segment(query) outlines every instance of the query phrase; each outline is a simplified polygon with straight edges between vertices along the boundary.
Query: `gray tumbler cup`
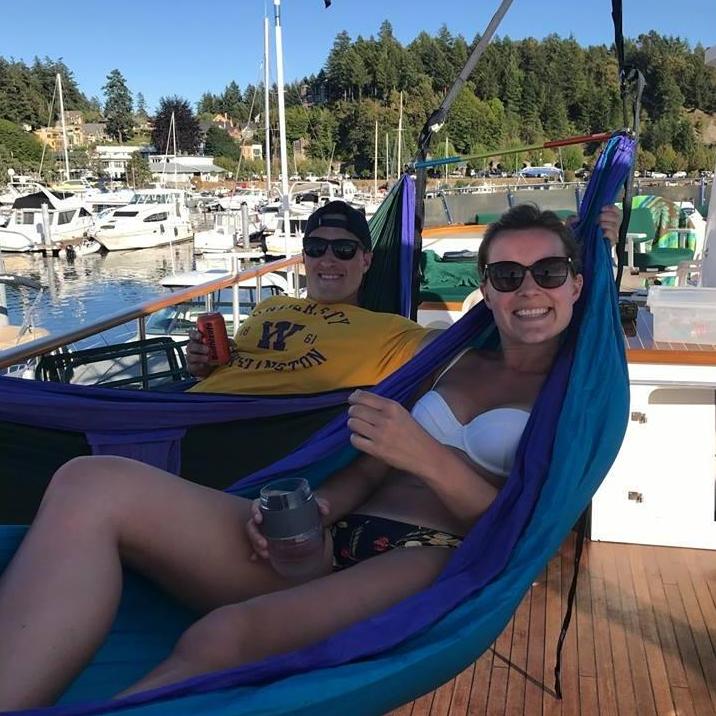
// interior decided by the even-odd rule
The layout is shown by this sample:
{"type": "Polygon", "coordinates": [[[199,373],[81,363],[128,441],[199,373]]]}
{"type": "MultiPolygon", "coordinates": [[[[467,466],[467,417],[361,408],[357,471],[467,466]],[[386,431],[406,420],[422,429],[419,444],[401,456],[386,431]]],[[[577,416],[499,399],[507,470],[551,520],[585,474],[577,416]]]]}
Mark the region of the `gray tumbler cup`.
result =
{"type": "Polygon", "coordinates": [[[268,543],[269,559],[275,571],[285,577],[296,578],[307,577],[319,573],[323,562],[324,550],[322,519],[317,505],[307,480],[300,478],[288,478],[272,482],[263,487],[260,492],[260,508],[263,518],[261,530],[268,543]]]}

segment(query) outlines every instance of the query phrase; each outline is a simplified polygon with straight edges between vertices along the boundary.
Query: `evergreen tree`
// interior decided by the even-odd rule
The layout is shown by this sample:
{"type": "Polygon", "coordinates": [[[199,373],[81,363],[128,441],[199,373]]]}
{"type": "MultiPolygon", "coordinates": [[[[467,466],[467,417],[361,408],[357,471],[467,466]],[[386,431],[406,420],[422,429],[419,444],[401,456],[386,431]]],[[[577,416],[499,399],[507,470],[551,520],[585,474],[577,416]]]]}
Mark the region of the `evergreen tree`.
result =
{"type": "Polygon", "coordinates": [[[147,159],[142,156],[138,151],[132,153],[125,169],[125,180],[127,184],[135,189],[146,187],[151,185],[153,178],[147,159]]]}
{"type": "Polygon", "coordinates": [[[197,106],[197,113],[200,115],[214,115],[220,111],[220,99],[212,93],[207,92],[202,95],[197,106]]]}
{"type": "Polygon", "coordinates": [[[165,153],[168,147],[168,153],[172,154],[174,149],[173,144],[173,138],[170,133],[171,118],[174,114],[177,153],[194,154],[198,151],[200,144],[200,133],[199,124],[187,100],[174,95],[173,97],[162,97],[159,102],[159,107],[154,120],[154,128],[152,134],[152,143],[159,153],[165,153]]]}
{"type": "Polygon", "coordinates": [[[240,147],[231,137],[227,131],[217,127],[213,126],[208,129],[206,135],[204,153],[215,157],[224,156],[238,161],[241,155],[240,147]]]}
{"type": "Polygon", "coordinates": [[[232,80],[225,88],[221,98],[222,111],[229,115],[234,121],[239,122],[246,118],[241,90],[236,82],[232,80]]]}
{"type": "Polygon", "coordinates": [[[146,102],[144,96],[142,92],[138,92],[136,99],[136,113],[139,117],[146,118],[148,115],[146,107],[146,102]]]}
{"type": "Polygon", "coordinates": [[[105,99],[104,115],[107,123],[107,133],[121,142],[131,137],[133,124],[132,103],[132,98],[124,77],[118,69],[113,69],[107,76],[107,81],[103,88],[105,99]]]}

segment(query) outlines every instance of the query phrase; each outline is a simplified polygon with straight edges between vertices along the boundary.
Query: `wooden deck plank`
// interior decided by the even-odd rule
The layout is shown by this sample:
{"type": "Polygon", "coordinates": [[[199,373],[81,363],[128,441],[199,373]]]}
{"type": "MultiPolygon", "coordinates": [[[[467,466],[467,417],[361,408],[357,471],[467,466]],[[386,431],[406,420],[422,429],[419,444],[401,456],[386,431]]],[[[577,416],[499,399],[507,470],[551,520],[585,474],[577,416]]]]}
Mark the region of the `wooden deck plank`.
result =
{"type": "Polygon", "coordinates": [[[604,716],[617,716],[618,712],[617,705],[615,680],[611,649],[611,643],[607,613],[607,604],[604,580],[601,574],[597,550],[591,550],[590,569],[591,606],[593,618],[597,689],[599,705],[599,713],[604,716]]]}
{"type": "Polygon", "coordinates": [[[644,567],[655,616],[661,651],[665,662],[669,683],[673,691],[673,687],[688,687],[687,681],[677,644],[671,617],[656,556],[658,551],[657,547],[643,547],[647,555],[644,561],[644,567]]]}
{"type": "Polygon", "coordinates": [[[566,603],[574,545],[570,536],[520,604],[513,619],[494,645],[510,665],[488,650],[475,663],[439,689],[391,712],[390,716],[480,716],[484,714],[524,716],[591,716],[659,714],[665,716],[716,716],[714,696],[716,668],[716,551],[587,542],[577,593],[576,612],[563,652],[563,702],[558,702],[539,685],[545,678],[551,690],[554,649],[566,603]],[[625,693],[625,673],[629,678],[625,693]]]}
{"type": "Polygon", "coordinates": [[[495,654],[490,681],[486,713],[490,716],[504,715],[507,695],[507,685],[509,673],[509,665],[514,625],[514,617],[508,624],[494,644],[495,654]]]}
{"type": "Polygon", "coordinates": [[[576,599],[578,607],[576,611],[576,625],[578,656],[578,669],[580,677],[596,678],[596,669],[594,635],[592,610],[591,605],[590,550],[587,542],[582,558],[582,573],[578,581],[576,599]]]}
{"type": "Polygon", "coordinates": [[[543,570],[538,576],[531,589],[529,632],[527,648],[527,673],[532,677],[525,685],[525,693],[524,712],[538,716],[542,714],[543,700],[543,690],[540,686],[544,669],[545,641],[546,580],[546,570],[543,570]]]}
{"type": "Polygon", "coordinates": [[[428,716],[430,715],[435,693],[434,691],[420,697],[413,702],[412,707],[411,716],[428,716]]]}
{"type": "Polygon", "coordinates": [[[651,686],[651,690],[657,714],[666,716],[674,712],[673,698],[669,686],[666,664],[661,649],[656,621],[643,561],[644,550],[630,545],[628,551],[637,606],[637,617],[639,624],[651,686]]]}
{"type": "MultiPolygon", "coordinates": [[[[660,568],[666,582],[664,586],[667,600],[672,617],[678,646],[696,713],[703,714],[713,712],[713,704],[706,682],[693,631],[693,626],[690,621],[684,601],[682,578],[685,572],[677,562],[675,556],[675,549],[660,549],[658,553],[660,568]]],[[[686,580],[690,585],[690,579],[686,576],[686,580]]]]}
{"type": "Polygon", "coordinates": [[[599,714],[599,704],[596,678],[591,676],[579,676],[579,700],[580,704],[579,711],[574,713],[583,714],[586,716],[595,716],[599,714]]]}
{"type": "Polygon", "coordinates": [[[615,688],[618,711],[623,714],[637,714],[636,703],[630,660],[628,654],[625,616],[622,601],[622,596],[615,564],[614,544],[606,544],[607,549],[600,551],[599,562],[604,581],[607,620],[609,627],[609,634],[615,679],[615,688]]]}
{"type": "MultiPolygon", "coordinates": [[[[561,552],[549,562],[547,568],[545,622],[545,656],[543,662],[543,673],[542,680],[544,685],[552,690],[554,683],[554,675],[556,644],[560,632],[563,614],[562,575],[562,558],[561,552]]],[[[559,716],[563,713],[570,713],[565,703],[548,692],[543,691],[543,716],[559,716]]],[[[570,535],[567,539],[563,551],[569,551],[569,544],[574,538],[570,535]]],[[[567,670],[563,668],[562,674],[563,678],[567,670]]],[[[566,604],[566,592],[563,599],[566,604]]]]}
{"type": "Polygon", "coordinates": [[[440,714],[451,713],[451,707],[454,689],[455,681],[454,679],[447,682],[434,691],[434,697],[431,705],[430,712],[432,714],[440,714]]]}
{"type": "Polygon", "coordinates": [[[505,714],[519,714],[524,713],[525,697],[525,686],[526,680],[524,674],[527,668],[527,656],[530,620],[531,591],[525,595],[515,614],[513,622],[513,632],[510,660],[513,666],[509,669],[505,714]]]}
{"type": "Polygon", "coordinates": [[[698,603],[701,610],[712,647],[716,651],[716,602],[709,589],[707,580],[710,570],[716,575],[716,553],[699,550],[688,550],[685,559],[698,603]]]}
{"type": "Polygon", "coordinates": [[[454,688],[452,701],[449,712],[450,716],[465,716],[469,713],[470,695],[475,672],[475,664],[472,664],[458,675],[454,680],[454,688]]]}
{"type": "Polygon", "coordinates": [[[494,653],[492,649],[488,649],[476,662],[469,702],[469,709],[468,713],[475,716],[482,716],[486,713],[489,690],[489,686],[494,658],[494,653]]]}
{"type": "MultiPolygon", "coordinates": [[[[581,607],[578,593],[576,593],[571,622],[567,632],[563,647],[561,665],[561,678],[563,698],[561,705],[563,714],[570,714],[579,713],[580,706],[579,660],[576,622],[578,613],[581,607]]],[[[565,542],[560,552],[561,558],[561,593],[562,599],[558,628],[558,635],[561,630],[562,620],[566,612],[568,595],[573,576],[573,567],[576,544],[576,534],[572,533],[565,542]]],[[[578,581],[585,581],[584,562],[580,568],[581,574],[578,581]]],[[[555,651],[552,651],[548,657],[554,666],[555,651]]],[[[557,649],[555,640],[554,649],[557,649]]]]}
{"type": "Polygon", "coordinates": [[[680,561],[677,566],[679,577],[678,584],[687,618],[690,628],[706,686],[710,696],[712,707],[716,713],[716,655],[710,633],[698,600],[688,564],[680,561]]]}
{"type": "MultiPolygon", "coordinates": [[[[618,588],[620,594],[627,653],[630,666],[636,712],[641,716],[646,716],[657,713],[656,705],[649,671],[640,618],[640,613],[634,576],[629,559],[618,559],[615,551],[613,563],[616,572],[618,588]]],[[[623,544],[620,550],[624,551],[623,544]]]]}
{"type": "Polygon", "coordinates": [[[704,716],[703,714],[699,714],[694,710],[694,706],[691,694],[688,688],[678,687],[674,687],[673,692],[676,710],[675,712],[677,716],[704,716]]]}

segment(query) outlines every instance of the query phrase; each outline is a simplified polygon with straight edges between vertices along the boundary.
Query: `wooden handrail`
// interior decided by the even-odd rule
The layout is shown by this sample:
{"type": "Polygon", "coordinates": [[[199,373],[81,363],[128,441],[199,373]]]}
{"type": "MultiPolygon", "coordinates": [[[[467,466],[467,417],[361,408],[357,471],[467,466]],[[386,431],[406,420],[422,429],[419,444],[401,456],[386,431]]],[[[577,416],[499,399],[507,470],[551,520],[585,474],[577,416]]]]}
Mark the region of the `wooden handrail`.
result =
{"type": "Polygon", "coordinates": [[[294,268],[302,263],[302,255],[295,255],[242,271],[224,278],[217,279],[124,309],[95,322],[59,335],[50,335],[20,346],[0,352],[0,369],[19,364],[57,349],[61,347],[123,324],[135,319],[141,319],[161,309],[196,298],[221,289],[280,270],[294,268]]]}

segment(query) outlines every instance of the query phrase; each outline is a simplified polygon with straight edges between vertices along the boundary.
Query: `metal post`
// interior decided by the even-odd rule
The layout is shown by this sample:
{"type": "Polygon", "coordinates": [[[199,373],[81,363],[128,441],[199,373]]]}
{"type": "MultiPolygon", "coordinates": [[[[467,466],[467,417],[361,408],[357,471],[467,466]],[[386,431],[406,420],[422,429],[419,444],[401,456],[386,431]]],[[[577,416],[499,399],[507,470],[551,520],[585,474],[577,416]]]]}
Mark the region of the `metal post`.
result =
{"type": "MultiPolygon", "coordinates": [[[[149,390],[148,363],[146,351],[143,345],[140,351],[140,358],[142,382],[142,386],[143,390],[149,390]]],[[[145,317],[141,316],[137,319],[139,339],[142,344],[146,339],[146,332],[145,317]]]]}
{"type": "Polygon", "coordinates": [[[49,208],[47,203],[41,204],[43,236],[43,244],[45,251],[51,254],[53,246],[52,244],[51,225],[51,218],[49,212],[49,208]]]}
{"type": "Polygon", "coordinates": [[[249,216],[248,207],[246,203],[242,203],[241,208],[241,220],[242,242],[243,248],[246,250],[250,250],[250,241],[249,216]]]}
{"type": "MultiPolygon", "coordinates": [[[[240,291],[238,282],[235,282],[232,286],[232,300],[233,322],[234,333],[236,334],[238,331],[240,320],[240,291]]],[[[232,271],[235,277],[241,272],[241,260],[238,256],[232,255],[232,271]]]]}
{"type": "Polygon", "coordinates": [[[271,159],[270,136],[269,95],[269,19],[267,15],[264,18],[264,86],[265,140],[265,154],[266,182],[267,200],[270,199],[271,187],[271,159]]]}
{"type": "Polygon", "coordinates": [[[280,17],[280,0],[274,0],[276,60],[277,88],[279,124],[281,174],[281,199],[283,218],[283,226],[286,258],[290,255],[289,245],[290,239],[289,198],[288,165],[286,139],[284,92],[284,77],[282,35],[280,17]]]}
{"type": "MultiPolygon", "coordinates": [[[[9,325],[9,320],[7,306],[7,300],[6,287],[4,283],[0,283],[0,326],[5,326],[9,325]]],[[[0,253],[0,273],[5,273],[5,268],[1,250],[0,253]]]]}

